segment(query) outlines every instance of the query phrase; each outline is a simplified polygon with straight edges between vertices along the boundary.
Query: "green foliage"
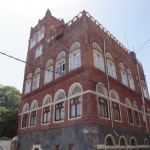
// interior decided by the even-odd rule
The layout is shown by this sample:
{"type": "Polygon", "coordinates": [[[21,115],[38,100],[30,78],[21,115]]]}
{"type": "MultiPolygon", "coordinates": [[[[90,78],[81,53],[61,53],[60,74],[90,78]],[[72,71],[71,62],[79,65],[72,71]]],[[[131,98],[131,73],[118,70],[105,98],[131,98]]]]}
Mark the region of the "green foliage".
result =
{"type": "Polygon", "coordinates": [[[19,107],[21,96],[20,92],[15,88],[10,86],[0,86],[0,137],[5,137],[12,138],[17,134],[17,130],[18,118],[19,107]]]}

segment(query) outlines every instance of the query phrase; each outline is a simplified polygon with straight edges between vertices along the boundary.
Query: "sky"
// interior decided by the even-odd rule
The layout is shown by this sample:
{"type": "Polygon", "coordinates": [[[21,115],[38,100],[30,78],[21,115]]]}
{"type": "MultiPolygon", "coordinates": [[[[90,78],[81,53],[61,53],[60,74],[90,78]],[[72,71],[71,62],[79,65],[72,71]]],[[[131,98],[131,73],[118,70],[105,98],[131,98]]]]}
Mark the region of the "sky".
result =
{"type": "MultiPolygon", "coordinates": [[[[147,81],[148,88],[150,92],[150,64],[149,60],[150,56],[150,10],[149,8],[150,4],[150,0],[73,0],[11,0],[0,0],[0,21],[1,19],[0,28],[0,51],[18,58],[22,60],[26,60],[26,56],[28,48],[28,43],[30,31],[31,27],[33,27],[37,24],[39,19],[42,19],[45,15],[47,9],[49,9],[54,17],[62,19],[63,18],[66,23],[73,19],[80,11],[86,10],[92,16],[101,24],[122,43],[125,47],[131,51],[135,51],[138,60],[142,63],[147,81]]],[[[5,86],[7,85],[16,87],[18,90],[22,91],[25,64],[0,54],[0,84],[5,86]]]]}

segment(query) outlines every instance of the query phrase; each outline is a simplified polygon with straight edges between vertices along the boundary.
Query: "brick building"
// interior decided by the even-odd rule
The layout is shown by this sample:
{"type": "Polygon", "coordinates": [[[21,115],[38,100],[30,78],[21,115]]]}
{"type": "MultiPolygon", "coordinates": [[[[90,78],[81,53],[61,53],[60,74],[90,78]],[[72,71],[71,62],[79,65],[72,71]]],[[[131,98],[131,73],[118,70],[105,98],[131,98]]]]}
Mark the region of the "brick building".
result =
{"type": "Polygon", "coordinates": [[[100,24],[86,11],[81,12],[67,23],[52,16],[51,12],[48,9],[43,19],[38,21],[38,24],[33,28],[31,28],[27,58],[28,63],[25,68],[24,81],[19,118],[19,125],[18,129],[19,143],[18,149],[21,150],[106,150],[111,149],[116,150],[120,149],[125,150],[129,149],[148,150],[150,142],[150,104],[148,92],[143,69],[141,64],[137,59],[135,53],[129,51],[110,33],[100,24]]]}

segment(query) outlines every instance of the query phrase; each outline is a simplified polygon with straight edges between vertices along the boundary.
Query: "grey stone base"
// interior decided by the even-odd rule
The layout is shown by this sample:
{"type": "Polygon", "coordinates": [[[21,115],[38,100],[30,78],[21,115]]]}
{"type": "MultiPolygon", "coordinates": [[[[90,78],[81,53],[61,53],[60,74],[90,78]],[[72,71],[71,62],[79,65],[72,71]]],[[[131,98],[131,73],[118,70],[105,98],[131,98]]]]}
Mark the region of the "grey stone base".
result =
{"type": "MultiPolygon", "coordinates": [[[[45,130],[36,132],[33,132],[21,134],[18,135],[19,139],[19,141],[18,150],[34,150],[32,145],[40,145],[41,149],[42,150],[55,150],[55,145],[59,145],[60,146],[60,150],[68,150],[68,146],[69,144],[73,144],[74,145],[74,149],[72,150],[97,150],[97,144],[102,145],[106,144],[105,143],[105,137],[109,134],[113,136],[115,140],[116,145],[119,145],[119,139],[122,135],[126,138],[128,146],[129,144],[130,146],[130,138],[134,136],[137,141],[137,145],[144,145],[144,140],[146,137],[149,141],[149,139],[147,134],[143,132],[136,132],[128,130],[122,129],[111,129],[113,128],[92,124],[94,125],[83,125],[65,128],[49,130],[45,130]]],[[[140,150],[146,150],[146,148],[140,148],[140,150]]]]}

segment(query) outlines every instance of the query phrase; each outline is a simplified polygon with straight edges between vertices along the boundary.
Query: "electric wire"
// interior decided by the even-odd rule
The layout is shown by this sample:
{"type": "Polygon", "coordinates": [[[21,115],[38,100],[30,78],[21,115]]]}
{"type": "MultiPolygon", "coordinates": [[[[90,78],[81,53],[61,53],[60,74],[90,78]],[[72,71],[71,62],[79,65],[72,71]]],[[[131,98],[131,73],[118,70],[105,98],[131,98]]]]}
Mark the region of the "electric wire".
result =
{"type": "MultiPolygon", "coordinates": [[[[32,66],[37,68],[37,67],[43,70],[47,70],[53,72],[53,73],[57,73],[58,75],[58,72],[52,71],[48,69],[46,69],[42,67],[40,67],[31,63],[28,62],[15,57],[0,51],[0,54],[4,55],[11,58],[21,62],[32,66]]],[[[81,77],[73,77],[77,79],[76,80],[78,79],[85,80],[92,82],[94,84],[98,83],[92,80],[97,79],[101,77],[102,76],[104,76],[106,75],[101,73],[101,76],[98,76],[90,79],[89,78],[81,77]]],[[[128,96],[123,93],[120,93],[122,94],[127,97],[128,96]]],[[[106,86],[102,85],[100,86],[104,86],[104,87],[106,86]]]]}
{"type": "Polygon", "coordinates": [[[140,48],[136,51],[136,55],[141,49],[142,51],[142,48],[150,41],[150,37],[140,48]]]}
{"type": "Polygon", "coordinates": [[[55,71],[49,70],[51,69],[44,68],[40,66],[40,67],[37,65],[35,65],[26,61],[20,59],[16,57],[12,56],[0,51],[0,54],[4,55],[11,58],[26,64],[29,65],[30,65],[34,67],[39,68],[45,71],[45,70],[50,71],[57,74],[62,75],[61,73],[55,71]]]}

